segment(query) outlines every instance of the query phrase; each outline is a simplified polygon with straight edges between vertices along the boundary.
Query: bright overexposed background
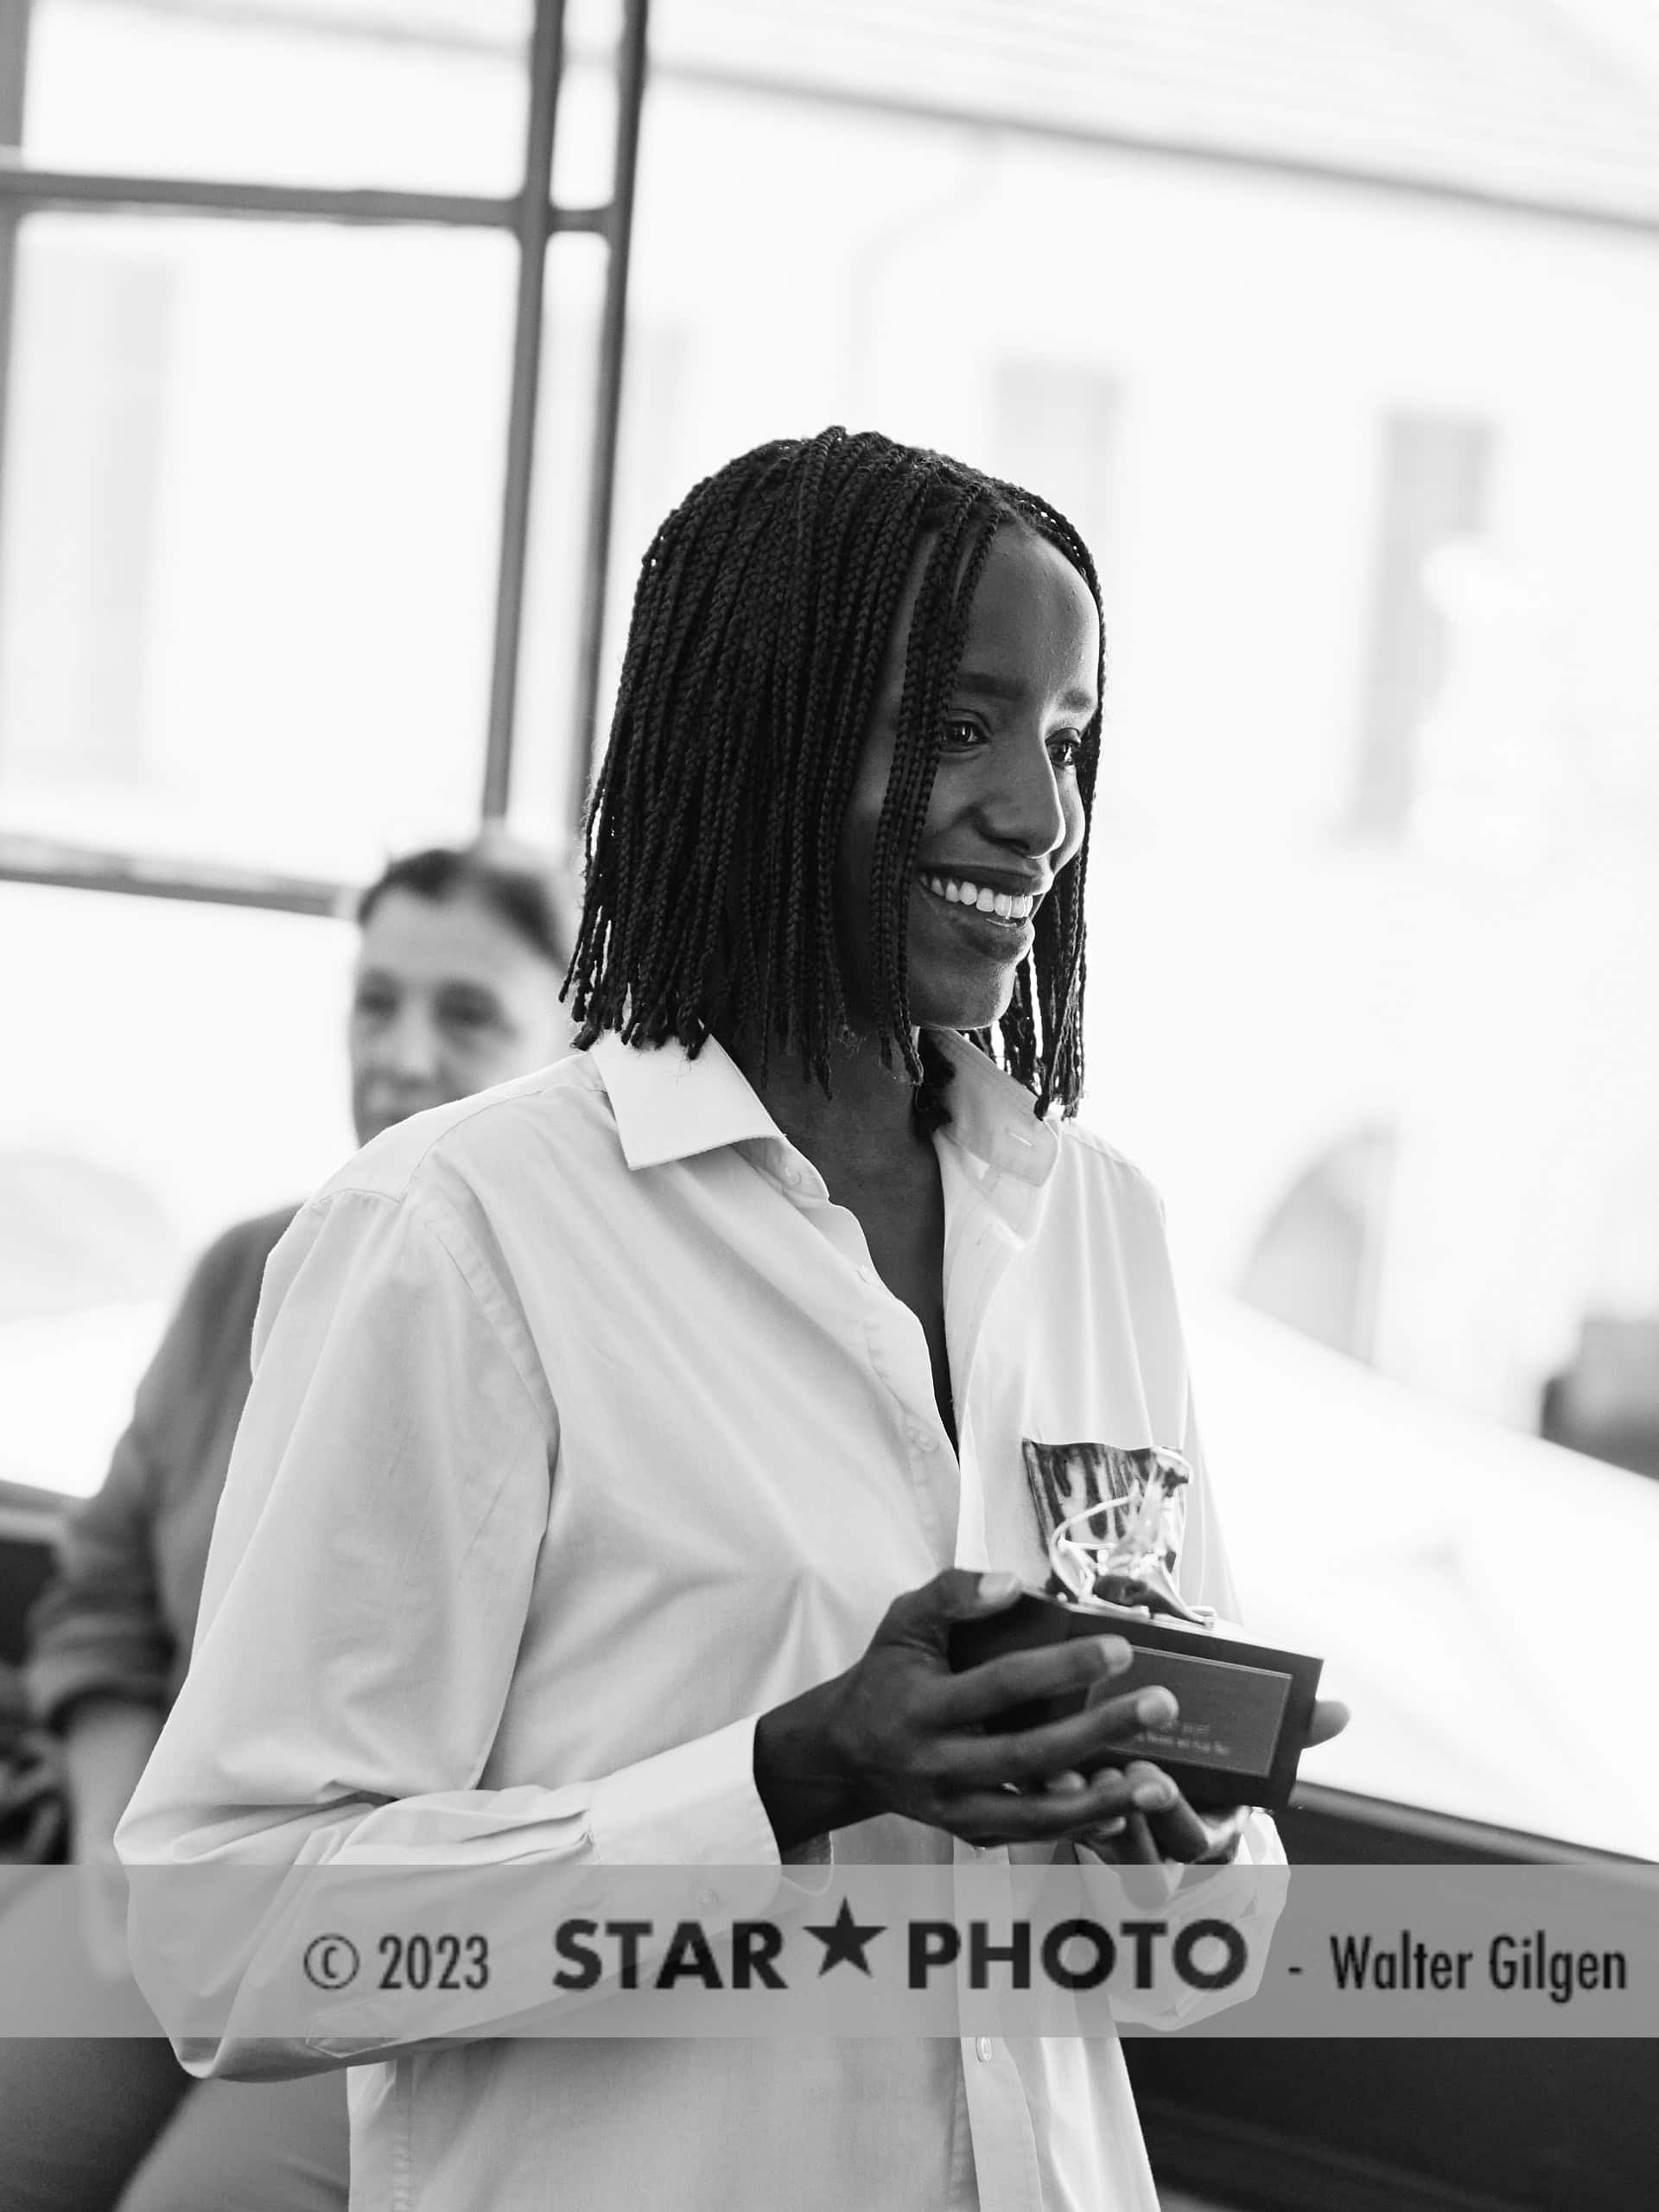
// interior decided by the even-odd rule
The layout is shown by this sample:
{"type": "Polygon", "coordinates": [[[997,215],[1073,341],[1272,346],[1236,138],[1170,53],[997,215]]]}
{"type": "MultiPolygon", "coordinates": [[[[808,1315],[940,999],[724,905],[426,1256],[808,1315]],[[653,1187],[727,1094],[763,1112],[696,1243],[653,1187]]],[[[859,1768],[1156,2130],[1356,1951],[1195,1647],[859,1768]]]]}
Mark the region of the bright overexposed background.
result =
{"type": "MultiPolygon", "coordinates": [[[[1159,1181],[1184,1270],[1208,1450],[1253,1621],[1323,1652],[1357,1717],[1318,1777],[1610,1847],[1659,1854],[1638,1621],[1659,1565],[1659,1485],[1633,1468],[1659,1429],[1659,35],[1642,0],[1480,0],[1406,15],[1378,0],[1100,0],[1097,6],[658,0],[635,234],[605,686],[618,666],[632,573],[654,524],[696,477],[748,444],[841,420],[953,450],[1031,485],[1071,514],[1096,550],[1109,613],[1109,704],[1091,868],[1088,1117],[1159,1181]],[[1580,1428],[1631,1467],[1538,1440],[1550,1382],[1580,1428]]],[[[91,843],[360,880],[397,849],[467,831],[478,805],[501,486],[514,266],[504,238],[122,214],[31,214],[20,227],[0,544],[0,805],[8,825],[91,843]]],[[[340,1037],[351,932],[343,922],[0,884],[0,1475],[88,1492],[189,1256],[226,1222],[303,1192],[349,1148],[340,1037]]],[[[528,0],[35,0],[24,151],[48,166],[484,193],[512,188],[523,128],[528,0]]],[[[513,815],[526,832],[561,837],[569,774],[581,514],[602,257],[575,237],[554,244],[513,815]]],[[[611,10],[574,6],[556,178],[567,200],[604,196],[611,10]]]]}

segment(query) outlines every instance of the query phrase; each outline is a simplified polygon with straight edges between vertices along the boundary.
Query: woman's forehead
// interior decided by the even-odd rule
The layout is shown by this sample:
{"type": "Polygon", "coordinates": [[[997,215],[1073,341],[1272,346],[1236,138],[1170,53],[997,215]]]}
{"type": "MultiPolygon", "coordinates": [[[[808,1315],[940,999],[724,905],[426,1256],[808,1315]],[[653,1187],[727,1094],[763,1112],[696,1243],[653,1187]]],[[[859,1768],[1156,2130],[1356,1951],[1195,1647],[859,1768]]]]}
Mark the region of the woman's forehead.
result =
{"type": "MultiPolygon", "coordinates": [[[[959,670],[1009,683],[1020,672],[1022,682],[1067,693],[1066,704],[1089,715],[1097,709],[1101,638],[1098,610],[1089,582],[1058,546],[1021,522],[1001,524],[988,545],[970,603],[959,670]]],[[[889,694],[902,689],[918,602],[939,540],[931,531],[918,543],[890,631],[882,671],[882,690],[889,694]]]]}

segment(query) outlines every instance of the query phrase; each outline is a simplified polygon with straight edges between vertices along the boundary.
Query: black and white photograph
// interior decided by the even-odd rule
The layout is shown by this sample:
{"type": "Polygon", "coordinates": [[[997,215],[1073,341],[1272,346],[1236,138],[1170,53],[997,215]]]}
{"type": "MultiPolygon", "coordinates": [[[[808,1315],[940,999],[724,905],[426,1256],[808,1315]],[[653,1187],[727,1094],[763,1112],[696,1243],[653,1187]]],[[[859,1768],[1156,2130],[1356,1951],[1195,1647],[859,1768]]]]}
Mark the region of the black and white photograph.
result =
{"type": "Polygon", "coordinates": [[[0,0],[0,2212],[1625,2212],[1659,2196],[1659,0],[0,0]]]}

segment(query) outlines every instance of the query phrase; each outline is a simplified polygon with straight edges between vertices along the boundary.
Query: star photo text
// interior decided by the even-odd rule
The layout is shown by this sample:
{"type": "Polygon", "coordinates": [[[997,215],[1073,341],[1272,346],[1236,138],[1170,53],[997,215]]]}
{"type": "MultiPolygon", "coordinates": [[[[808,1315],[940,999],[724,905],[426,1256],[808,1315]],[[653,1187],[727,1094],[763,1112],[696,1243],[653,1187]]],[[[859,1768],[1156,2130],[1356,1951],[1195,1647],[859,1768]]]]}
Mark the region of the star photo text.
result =
{"type": "Polygon", "coordinates": [[[661,1926],[649,1919],[569,1918],[554,1929],[554,1986],[578,1993],[607,1985],[624,1990],[782,1990],[844,1968],[868,1978],[878,1972],[914,1992],[950,1977],[974,1990],[1026,1991],[1044,1985],[1069,1993],[1116,1986],[1146,1991],[1167,1974],[1192,1990],[1208,1993],[1229,1988],[1243,1978],[1249,1964],[1246,1939],[1236,1927],[1219,1918],[1193,1920],[1178,1927],[1156,1918],[1123,1919],[1113,1925],[1080,1916],[1048,1924],[1012,1921],[915,1919],[896,1923],[861,1924],[844,1900],[833,1922],[796,1927],[766,1920],[741,1920],[711,1929],[691,1918],[661,1926]]]}

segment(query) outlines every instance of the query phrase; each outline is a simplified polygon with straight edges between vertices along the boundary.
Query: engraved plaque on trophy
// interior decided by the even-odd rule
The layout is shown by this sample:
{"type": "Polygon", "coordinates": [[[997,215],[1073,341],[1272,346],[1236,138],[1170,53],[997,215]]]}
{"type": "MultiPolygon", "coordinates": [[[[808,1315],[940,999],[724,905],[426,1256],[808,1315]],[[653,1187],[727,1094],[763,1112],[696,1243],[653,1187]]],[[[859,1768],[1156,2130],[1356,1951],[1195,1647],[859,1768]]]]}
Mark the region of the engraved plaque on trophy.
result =
{"type": "Polygon", "coordinates": [[[1157,1685],[1169,1688],[1179,1708],[1173,1722],[1118,1738],[1102,1763],[1151,1760],[1167,1774],[1195,1808],[1209,1810],[1245,1802],[1274,1809],[1287,1803],[1312,1719],[1323,1661],[1255,1643],[1182,1598],[1176,1582],[1191,1469],[1179,1454],[1161,1450],[1068,1446],[1065,1453],[1100,1455],[1116,1488],[1059,1520],[1050,1540],[1051,1579],[1046,1592],[1025,1594],[1004,1611],[955,1626],[950,1638],[950,1662],[957,1671],[1012,1651],[1087,1635],[1115,1634],[1133,1646],[1132,1667],[1100,1688],[1008,1709],[1000,1725],[1008,1730],[1028,1728],[1079,1710],[1090,1697],[1116,1697],[1157,1685]]]}

